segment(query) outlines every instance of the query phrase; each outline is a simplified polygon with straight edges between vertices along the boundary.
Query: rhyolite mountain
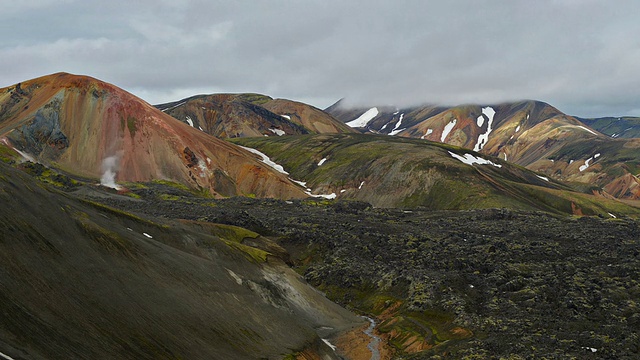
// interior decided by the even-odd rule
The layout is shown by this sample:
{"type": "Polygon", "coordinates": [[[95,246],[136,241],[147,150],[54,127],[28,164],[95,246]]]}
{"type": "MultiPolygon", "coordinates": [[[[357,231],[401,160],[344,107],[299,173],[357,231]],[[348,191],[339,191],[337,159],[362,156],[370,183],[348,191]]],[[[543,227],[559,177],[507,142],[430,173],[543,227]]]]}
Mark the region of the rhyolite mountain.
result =
{"type": "Polygon", "coordinates": [[[183,122],[217,137],[224,138],[260,136],[275,136],[305,134],[355,132],[351,128],[319,109],[303,103],[284,99],[273,99],[265,95],[253,94],[212,94],[195,96],[178,101],[164,104],[156,105],[157,108],[183,122]]]}
{"type": "Polygon", "coordinates": [[[639,209],[615,200],[576,191],[566,184],[495,157],[479,154],[466,149],[445,144],[401,137],[359,134],[322,134],[294,136],[241,138],[231,139],[234,143],[260,150],[288,172],[290,177],[302,183],[315,193],[332,195],[338,199],[365,201],[377,207],[421,208],[459,210],[489,208],[505,208],[548,211],[553,213],[602,215],[608,217],[639,213],[639,209]]]}
{"type": "Polygon", "coordinates": [[[155,179],[164,179],[183,183],[219,196],[252,195],[263,197],[305,197],[303,190],[284,175],[265,165],[258,156],[179,121],[120,88],[89,77],[58,73],[0,89],[0,142],[18,150],[30,159],[79,176],[97,178],[110,174],[114,181],[147,181],[155,179]]]}
{"type": "Polygon", "coordinates": [[[640,139],[619,139],[600,133],[574,118],[545,103],[534,101],[526,101],[485,106],[469,105],[450,107],[424,106],[402,109],[387,107],[352,107],[340,101],[325,110],[350,126],[365,132],[431,140],[472,149],[481,153],[498,157],[562,181],[595,185],[603,195],[626,199],[640,199],[640,181],[637,177],[640,167],[640,139]]]}
{"type": "MultiPolygon", "coordinates": [[[[172,220],[132,214],[97,203],[116,197],[132,203],[140,201],[101,186],[77,183],[66,192],[38,180],[27,173],[0,161],[0,339],[0,353],[7,359],[280,359],[298,354],[311,358],[339,359],[323,339],[364,323],[362,319],[326,299],[285,264],[284,250],[259,234],[242,228],[199,221],[172,220]]],[[[20,156],[5,149],[2,160],[18,160],[20,156]]]]}

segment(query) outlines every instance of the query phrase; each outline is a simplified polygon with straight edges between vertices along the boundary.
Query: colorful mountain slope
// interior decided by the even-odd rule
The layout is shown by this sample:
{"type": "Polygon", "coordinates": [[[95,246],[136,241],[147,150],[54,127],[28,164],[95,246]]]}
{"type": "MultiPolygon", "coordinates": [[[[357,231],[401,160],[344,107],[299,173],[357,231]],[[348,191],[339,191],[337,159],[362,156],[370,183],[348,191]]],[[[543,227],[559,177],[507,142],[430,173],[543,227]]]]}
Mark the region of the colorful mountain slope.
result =
{"type": "Polygon", "coordinates": [[[326,110],[348,124],[351,122],[363,131],[430,140],[463,147],[501,158],[562,181],[587,184],[595,187],[595,191],[610,196],[634,200],[640,198],[640,180],[637,176],[640,164],[639,141],[635,139],[613,139],[586,126],[575,118],[564,114],[548,104],[534,101],[525,101],[491,106],[466,105],[448,108],[427,106],[407,109],[388,109],[376,108],[377,114],[364,122],[354,122],[371,110],[346,111],[340,103],[326,110]]]}
{"type": "Polygon", "coordinates": [[[117,181],[146,181],[154,179],[166,179],[183,183],[222,196],[254,194],[263,197],[304,197],[304,192],[284,176],[265,165],[255,155],[178,121],[143,101],[117,87],[89,77],[59,73],[0,89],[0,142],[21,151],[27,158],[83,177],[98,178],[107,175],[117,181]]]}
{"type": "Polygon", "coordinates": [[[321,110],[305,104],[293,101],[281,99],[273,99],[267,96],[256,94],[215,94],[211,95],[201,95],[166,104],[156,105],[157,108],[183,122],[217,137],[225,138],[261,136],[273,136],[292,135],[312,133],[330,133],[353,132],[352,129],[321,110]]]}
{"type": "Polygon", "coordinates": [[[573,191],[566,185],[508,162],[460,148],[438,143],[400,137],[354,134],[311,135],[271,138],[250,138],[232,139],[236,143],[263,151],[288,172],[292,178],[302,181],[314,193],[333,194],[336,198],[366,201],[377,207],[425,207],[431,209],[461,209],[496,208],[533,209],[559,213],[598,214],[605,216],[612,214],[638,214],[638,209],[626,205],[620,202],[573,191]]]}

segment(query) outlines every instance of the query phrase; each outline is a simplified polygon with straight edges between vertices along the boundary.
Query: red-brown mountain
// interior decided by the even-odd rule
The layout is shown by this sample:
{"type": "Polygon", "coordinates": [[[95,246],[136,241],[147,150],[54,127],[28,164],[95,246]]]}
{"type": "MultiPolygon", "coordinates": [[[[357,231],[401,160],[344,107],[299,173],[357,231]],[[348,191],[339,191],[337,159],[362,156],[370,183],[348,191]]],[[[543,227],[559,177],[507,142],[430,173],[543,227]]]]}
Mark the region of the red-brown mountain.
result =
{"type": "Polygon", "coordinates": [[[221,140],[175,119],[129,93],[112,85],[89,77],[58,73],[17,84],[0,90],[0,142],[22,152],[25,157],[79,176],[119,181],[147,181],[157,179],[165,179],[184,183],[193,188],[205,189],[216,195],[230,196],[251,194],[262,197],[296,198],[305,196],[304,191],[285,176],[260,161],[259,157],[239,147],[221,140]]]}
{"type": "Polygon", "coordinates": [[[615,139],[591,129],[574,117],[565,114],[548,104],[536,101],[518,102],[487,106],[471,105],[448,107],[425,106],[403,109],[377,107],[365,108],[353,108],[339,102],[325,110],[345,123],[362,131],[437,141],[467,148],[486,154],[495,156],[564,181],[591,185],[595,186],[594,191],[625,199],[640,199],[640,181],[637,176],[640,169],[640,139],[615,139]]]}
{"type": "Polygon", "coordinates": [[[306,134],[354,132],[355,131],[330,115],[312,106],[294,101],[282,99],[273,99],[267,96],[256,94],[214,94],[195,96],[175,102],[157,105],[157,108],[179,120],[210,134],[222,138],[294,135],[306,134]]]}

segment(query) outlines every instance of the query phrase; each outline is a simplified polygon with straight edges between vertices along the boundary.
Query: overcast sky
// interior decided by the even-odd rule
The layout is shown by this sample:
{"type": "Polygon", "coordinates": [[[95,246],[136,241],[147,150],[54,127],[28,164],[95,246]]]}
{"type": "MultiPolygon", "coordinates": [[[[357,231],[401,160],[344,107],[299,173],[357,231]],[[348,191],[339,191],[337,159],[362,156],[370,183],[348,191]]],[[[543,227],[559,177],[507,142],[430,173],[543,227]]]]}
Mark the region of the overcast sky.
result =
{"type": "Polygon", "coordinates": [[[323,108],[343,97],[355,103],[378,105],[497,103],[510,100],[533,99],[545,101],[572,115],[591,117],[600,116],[640,115],[640,1],[554,0],[382,1],[312,0],[264,1],[130,0],[126,1],[46,0],[0,0],[0,21],[4,34],[0,39],[0,87],[59,71],[92,76],[119,86],[154,104],[178,100],[195,94],[226,92],[254,92],[301,101],[323,108]]]}

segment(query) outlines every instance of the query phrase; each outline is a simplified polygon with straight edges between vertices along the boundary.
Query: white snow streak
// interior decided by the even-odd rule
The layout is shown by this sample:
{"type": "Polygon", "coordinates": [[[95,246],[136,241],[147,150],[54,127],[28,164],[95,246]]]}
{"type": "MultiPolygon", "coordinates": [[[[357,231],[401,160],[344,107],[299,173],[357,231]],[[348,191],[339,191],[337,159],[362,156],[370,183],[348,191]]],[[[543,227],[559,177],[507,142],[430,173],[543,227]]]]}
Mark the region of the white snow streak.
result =
{"type": "Polygon", "coordinates": [[[581,172],[585,170],[590,166],[589,164],[593,159],[593,157],[591,157],[585,161],[585,164],[579,167],[579,171],[581,172]]]}
{"type": "Polygon", "coordinates": [[[403,120],[404,114],[405,113],[401,114],[400,115],[399,121],[396,124],[394,128],[388,135],[392,135],[391,136],[395,135],[400,132],[404,130],[405,129],[398,129],[401,125],[403,120]]]}
{"type": "Polygon", "coordinates": [[[598,158],[601,154],[600,153],[596,153],[594,156],[594,159],[598,158]]]}
{"type": "Polygon", "coordinates": [[[13,358],[1,352],[0,353],[0,357],[1,357],[7,360],[14,360],[13,358]]]}
{"type": "Polygon", "coordinates": [[[484,123],[484,117],[482,116],[478,116],[477,119],[477,123],[478,127],[482,127],[482,126],[484,123]]]}
{"type": "Polygon", "coordinates": [[[421,138],[421,139],[425,139],[425,137],[431,134],[432,132],[433,134],[433,130],[430,128],[428,128],[426,132],[421,138]]]}
{"type": "Polygon", "coordinates": [[[595,135],[599,135],[598,134],[591,130],[583,126],[577,126],[577,127],[589,132],[595,135]]]}
{"type": "Polygon", "coordinates": [[[617,218],[614,214],[610,213],[607,213],[613,218],[617,218]]]}
{"type": "Polygon", "coordinates": [[[365,181],[362,181],[358,188],[359,189],[361,189],[365,183],[365,181]]]}
{"type": "Polygon", "coordinates": [[[454,118],[453,120],[446,125],[445,126],[442,133],[440,141],[444,143],[446,138],[453,129],[456,124],[457,120],[457,119],[454,118]]]}
{"type": "Polygon", "coordinates": [[[327,339],[322,338],[322,341],[327,345],[334,351],[338,350],[337,349],[337,347],[329,342],[327,339]]]}
{"type": "Polygon", "coordinates": [[[321,166],[322,165],[326,162],[327,158],[326,157],[322,159],[318,162],[317,166],[321,166]]]}
{"type": "Polygon", "coordinates": [[[521,127],[522,126],[518,125],[515,130],[516,133],[519,132],[519,131],[521,127]]]}
{"type": "Polygon", "coordinates": [[[345,124],[349,126],[355,128],[360,127],[364,127],[372,120],[377,116],[379,112],[377,108],[375,107],[368,110],[360,116],[357,118],[345,124]]]}
{"type": "Polygon", "coordinates": [[[549,182],[549,179],[546,177],[538,175],[536,175],[537,177],[545,181],[549,182]]]}
{"type": "Polygon", "coordinates": [[[291,117],[288,115],[279,115],[282,117],[288,120],[291,120],[291,117]]]}
{"type": "Polygon", "coordinates": [[[322,194],[318,195],[310,193],[312,192],[307,191],[306,194],[313,197],[316,197],[328,199],[334,199],[338,196],[334,193],[326,195],[322,194]]]}
{"type": "Polygon", "coordinates": [[[279,136],[282,136],[286,134],[285,131],[278,129],[273,128],[269,128],[270,131],[279,136]]]}
{"type": "Polygon", "coordinates": [[[295,183],[305,188],[307,188],[306,184],[307,184],[306,182],[294,180],[294,179],[289,178],[289,180],[290,180],[295,183]]]}
{"type": "Polygon", "coordinates": [[[188,124],[192,127],[194,127],[194,124],[192,120],[188,115],[186,118],[187,119],[185,119],[188,124]]]}
{"type": "Polygon", "coordinates": [[[148,238],[154,238],[152,236],[148,234],[143,232],[143,235],[148,238]]]}
{"type": "Polygon", "coordinates": [[[482,108],[482,113],[488,118],[488,122],[487,129],[486,133],[479,135],[477,143],[474,147],[474,151],[480,151],[488,141],[490,133],[492,132],[492,125],[495,113],[495,110],[491,107],[482,108]]]}
{"type": "Polygon", "coordinates": [[[474,155],[468,154],[468,153],[463,156],[461,156],[450,151],[449,150],[449,154],[453,157],[466,164],[471,165],[475,164],[486,165],[484,164],[492,165],[501,169],[502,165],[493,163],[493,162],[480,157],[475,157],[474,155]]]}
{"type": "Polygon", "coordinates": [[[167,108],[161,111],[164,112],[165,112],[175,108],[182,105],[186,103],[186,101],[184,102],[182,102],[174,106],[167,108]]]}
{"type": "Polygon", "coordinates": [[[240,147],[248,151],[258,155],[262,157],[262,162],[268,165],[277,171],[283,174],[288,175],[289,173],[284,170],[284,168],[280,165],[272,161],[268,156],[261,152],[255,149],[247,147],[241,146],[240,147]]]}

